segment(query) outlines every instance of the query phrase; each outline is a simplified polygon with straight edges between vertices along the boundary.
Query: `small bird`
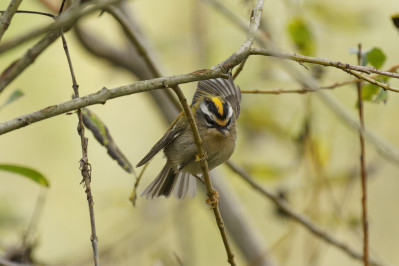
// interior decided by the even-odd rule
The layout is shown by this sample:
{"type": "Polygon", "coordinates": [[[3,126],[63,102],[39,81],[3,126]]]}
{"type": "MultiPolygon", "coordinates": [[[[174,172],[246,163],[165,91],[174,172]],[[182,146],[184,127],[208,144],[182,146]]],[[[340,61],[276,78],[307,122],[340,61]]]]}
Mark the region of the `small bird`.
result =
{"type": "MultiPolygon", "coordinates": [[[[239,115],[240,111],[241,92],[239,87],[234,84],[230,73],[228,79],[224,79],[220,78],[200,81],[194,94],[191,106],[191,110],[195,119],[202,142],[208,164],[209,171],[229,159],[235,148],[237,134],[236,121],[239,115]]],[[[196,192],[196,179],[193,175],[198,175],[202,173],[200,163],[197,158],[198,151],[193,136],[192,131],[185,113],[181,112],[164,135],[141,161],[136,165],[139,167],[145,164],[157,154],[162,149],[167,160],[165,165],[154,181],[144,190],[141,196],[146,196],[147,199],[156,198],[162,196],[169,197],[172,193],[177,199],[182,199],[187,195],[194,196],[196,192]]]]}

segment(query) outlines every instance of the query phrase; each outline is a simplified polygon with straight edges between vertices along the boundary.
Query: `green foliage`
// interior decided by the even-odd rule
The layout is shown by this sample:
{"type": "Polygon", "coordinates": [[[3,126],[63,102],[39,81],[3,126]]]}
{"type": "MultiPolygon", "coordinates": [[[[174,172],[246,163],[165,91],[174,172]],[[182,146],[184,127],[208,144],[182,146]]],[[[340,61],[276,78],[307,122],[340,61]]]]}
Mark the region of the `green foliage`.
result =
{"type": "Polygon", "coordinates": [[[288,33],[291,40],[295,45],[299,51],[301,53],[305,55],[313,55],[314,53],[315,47],[315,43],[313,35],[310,28],[306,22],[302,17],[298,17],[294,18],[288,23],[287,28],[288,33]]]}
{"type": "MultiPolygon", "coordinates": [[[[376,85],[369,83],[362,87],[362,100],[366,101],[370,101],[376,103],[386,102],[388,98],[388,92],[376,85]]],[[[362,58],[361,65],[370,65],[376,68],[380,69],[386,61],[386,56],[382,50],[376,46],[371,49],[365,50],[362,54],[362,58]]],[[[382,76],[377,76],[376,80],[383,83],[388,83],[390,77],[382,76]]],[[[356,54],[358,53],[358,49],[351,49],[351,53],[356,54]]]]}
{"type": "Polygon", "coordinates": [[[15,165],[5,164],[0,164],[0,170],[1,170],[14,173],[28,178],[43,186],[48,187],[49,187],[49,183],[45,176],[36,170],[28,167],[15,165]]]}
{"type": "Polygon", "coordinates": [[[0,110],[4,108],[7,105],[18,99],[23,96],[23,92],[19,90],[15,90],[4,103],[0,105],[0,110]]]}
{"type": "Polygon", "coordinates": [[[134,170],[131,164],[125,156],[119,149],[113,139],[107,127],[99,117],[87,108],[83,108],[82,111],[84,125],[91,131],[98,142],[103,146],[107,148],[107,151],[110,157],[116,160],[121,167],[126,171],[130,173],[134,170]]]}
{"type": "Polygon", "coordinates": [[[380,48],[375,47],[365,53],[366,63],[367,63],[377,68],[381,68],[381,67],[384,63],[386,59],[386,57],[385,55],[380,48]]]}
{"type": "Polygon", "coordinates": [[[362,100],[369,101],[373,101],[374,97],[376,96],[379,91],[380,87],[377,86],[373,84],[369,84],[369,83],[362,87],[362,100]]]}

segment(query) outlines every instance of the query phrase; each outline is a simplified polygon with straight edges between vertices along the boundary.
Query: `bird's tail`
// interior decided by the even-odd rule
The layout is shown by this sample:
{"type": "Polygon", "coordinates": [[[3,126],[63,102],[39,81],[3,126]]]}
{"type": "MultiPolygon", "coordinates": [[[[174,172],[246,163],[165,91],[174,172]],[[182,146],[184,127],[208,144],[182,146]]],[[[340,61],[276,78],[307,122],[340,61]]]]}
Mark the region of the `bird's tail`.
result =
{"type": "Polygon", "coordinates": [[[192,197],[196,194],[196,178],[187,173],[181,172],[180,171],[176,172],[170,167],[169,163],[166,164],[156,178],[143,192],[140,196],[146,196],[147,199],[151,199],[163,196],[167,198],[172,194],[178,199],[183,199],[187,194],[192,197]]]}

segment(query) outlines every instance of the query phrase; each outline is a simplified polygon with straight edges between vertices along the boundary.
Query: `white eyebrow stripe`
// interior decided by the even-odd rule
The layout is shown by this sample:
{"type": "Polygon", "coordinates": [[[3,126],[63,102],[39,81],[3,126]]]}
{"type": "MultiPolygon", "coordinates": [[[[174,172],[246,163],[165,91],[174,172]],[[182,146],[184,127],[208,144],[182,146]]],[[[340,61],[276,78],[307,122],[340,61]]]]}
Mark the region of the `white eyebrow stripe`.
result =
{"type": "Polygon", "coordinates": [[[206,103],[201,103],[200,107],[203,113],[207,115],[211,118],[213,119],[213,115],[214,116],[209,110],[207,107],[206,103]]]}
{"type": "Polygon", "coordinates": [[[233,110],[230,104],[228,104],[228,113],[226,117],[226,119],[228,119],[232,117],[233,111],[233,110]]]}

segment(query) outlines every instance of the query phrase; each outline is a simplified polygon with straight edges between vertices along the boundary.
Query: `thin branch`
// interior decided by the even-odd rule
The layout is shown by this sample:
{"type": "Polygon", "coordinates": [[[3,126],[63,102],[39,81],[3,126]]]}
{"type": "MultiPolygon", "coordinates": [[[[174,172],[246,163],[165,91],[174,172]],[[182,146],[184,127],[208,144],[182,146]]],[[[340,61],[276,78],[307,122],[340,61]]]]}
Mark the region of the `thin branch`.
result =
{"type": "Polygon", "coordinates": [[[129,85],[123,86],[108,90],[109,89],[104,88],[96,93],[90,94],[89,95],[67,101],[60,104],[49,106],[38,111],[24,115],[0,124],[0,135],[48,118],[76,110],[88,106],[96,104],[105,104],[107,100],[128,95],[168,87],[184,83],[215,78],[226,78],[225,74],[220,71],[220,69],[213,70],[204,70],[186,74],[154,79],[139,81],[129,85]]]}
{"type": "MultiPolygon", "coordinates": [[[[261,186],[253,180],[253,178],[243,169],[236,164],[229,160],[226,164],[237,174],[253,188],[264,196],[268,198],[281,209],[290,217],[294,220],[302,225],[310,232],[324,241],[336,247],[342,251],[349,256],[358,260],[363,260],[363,255],[344,243],[330,235],[325,231],[324,231],[311,221],[310,219],[299,212],[295,211],[288,203],[276,194],[261,186]]],[[[382,266],[382,264],[378,262],[374,261],[370,261],[370,265],[377,266],[382,266]]]]}
{"type": "Polygon", "coordinates": [[[180,89],[175,86],[173,89],[177,95],[182,105],[193,133],[195,143],[196,143],[198,151],[198,155],[203,175],[207,190],[207,194],[212,205],[212,209],[214,213],[217,224],[221,234],[226,251],[228,257],[228,261],[231,265],[235,265],[234,255],[229,244],[224,226],[223,220],[218,206],[218,202],[217,193],[213,187],[209,174],[208,162],[207,160],[205,151],[203,147],[201,138],[198,131],[198,128],[193,115],[190,108],[184,95],[180,89]]]}
{"type": "MultiPolygon", "coordinates": [[[[92,244],[94,265],[97,266],[99,265],[98,240],[96,233],[95,219],[94,210],[94,203],[92,194],[91,189],[91,166],[88,161],[88,138],[85,137],[85,127],[83,121],[83,117],[81,109],[77,109],[78,121],[78,125],[77,130],[81,140],[82,156],[80,162],[80,168],[82,176],[88,203],[90,220],[91,230],[91,240],[92,244]]],[[[64,49],[66,55],[69,68],[72,80],[72,85],[74,93],[73,98],[79,98],[79,87],[77,83],[73,67],[72,62],[68,48],[67,42],[61,29],[61,36],[64,49]]],[[[65,4],[65,0],[63,0],[59,12],[60,15],[65,4]]]]}
{"type": "Polygon", "coordinates": [[[16,78],[29,66],[36,60],[39,55],[57,39],[60,35],[60,33],[49,33],[31,48],[27,50],[23,56],[12,63],[10,65],[0,76],[0,93],[16,78]]]}
{"type": "Polygon", "coordinates": [[[237,51],[234,53],[226,60],[222,63],[216,66],[216,68],[220,68],[225,74],[234,67],[242,62],[250,55],[251,51],[251,47],[255,39],[255,36],[260,24],[261,15],[263,10],[264,0],[258,0],[256,5],[254,9],[252,10],[250,20],[250,24],[248,29],[248,33],[246,39],[237,51]]]}
{"type": "Polygon", "coordinates": [[[58,32],[60,28],[64,29],[69,28],[76,23],[78,19],[91,13],[96,11],[101,10],[108,6],[116,3],[121,0],[99,0],[97,1],[89,1],[86,3],[81,4],[83,5],[74,4],[65,12],[61,16],[57,17],[56,21],[47,26],[43,26],[37,29],[33,30],[28,33],[24,33],[12,40],[5,42],[0,45],[0,54],[6,51],[41,35],[45,33],[58,32]]]}
{"type": "Polygon", "coordinates": [[[245,58],[239,65],[234,73],[232,77],[234,81],[236,79],[239,74],[240,74],[244,67],[246,63],[248,58],[245,58]]]}
{"type": "MultiPolygon", "coordinates": [[[[249,28],[246,22],[238,16],[223,3],[221,1],[217,0],[204,0],[209,3],[229,20],[234,24],[239,27],[242,31],[246,33],[249,32],[249,28]]],[[[266,42],[262,37],[266,36],[263,34],[259,34],[258,30],[258,34],[255,34],[255,41],[263,46],[266,46],[266,42]]],[[[263,30],[260,26],[259,29],[259,30],[263,30]]]]}
{"type": "MultiPolygon", "coordinates": [[[[132,27],[129,26],[129,22],[127,18],[123,14],[122,10],[116,6],[110,6],[105,9],[120,23],[128,38],[135,47],[137,51],[146,64],[150,71],[154,77],[161,77],[163,76],[161,72],[157,67],[155,63],[150,54],[145,47],[145,46],[140,38],[137,33],[133,32],[132,27]]],[[[170,90],[166,90],[168,98],[173,102],[176,107],[179,108],[179,104],[170,92],[170,90]]]]}
{"type": "Polygon", "coordinates": [[[368,74],[373,73],[391,77],[399,79],[399,73],[389,72],[377,69],[374,67],[370,67],[355,65],[333,61],[325,59],[306,56],[300,55],[293,53],[286,53],[259,48],[251,48],[249,55],[258,55],[271,56],[284,59],[295,61],[301,63],[311,63],[326,66],[334,67],[342,70],[348,73],[366,81],[373,84],[377,85],[385,90],[389,90],[399,92],[399,89],[394,88],[387,84],[379,82],[373,79],[358,72],[362,72],[368,74]]]}
{"type": "Polygon", "coordinates": [[[7,8],[3,13],[0,18],[0,42],[5,32],[8,28],[12,19],[13,16],[17,10],[22,1],[23,0],[12,0],[7,8]]]}
{"type": "Polygon", "coordinates": [[[138,176],[136,176],[136,181],[132,190],[131,197],[130,195],[129,199],[132,203],[134,207],[136,206],[137,194],[137,189],[141,180],[142,177],[146,169],[149,164],[150,163],[146,163],[142,169],[138,176]]]}
{"type": "MultiPolygon", "coordinates": [[[[297,93],[302,94],[310,92],[314,92],[317,90],[307,88],[295,89],[290,89],[292,90],[286,89],[282,89],[278,89],[261,90],[255,89],[249,90],[251,89],[245,90],[241,89],[241,93],[252,94],[286,94],[297,93]]],[[[350,84],[354,83],[358,81],[358,79],[353,79],[355,80],[351,80],[342,82],[337,82],[333,84],[326,86],[322,86],[318,89],[329,90],[327,89],[332,89],[349,84],[350,84]]]]}
{"type": "MultiPolygon", "coordinates": [[[[49,17],[54,19],[57,17],[54,15],[49,13],[36,11],[23,10],[19,10],[15,12],[18,14],[27,14],[40,15],[49,17]]],[[[0,13],[3,13],[3,11],[0,11],[0,13]]]]}
{"type": "Polygon", "coordinates": [[[35,231],[42,213],[47,191],[45,189],[47,188],[41,188],[35,204],[31,218],[28,226],[22,237],[22,249],[25,250],[29,246],[29,242],[30,238],[33,234],[35,231]]]}
{"type": "MultiPolygon", "coordinates": [[[[364,266],[369,266],[369,236],[368,231],[367,208],[367,177],[365,159],[365,144],[364,137],[361,131],[364,131],[364,114],[363,109],[362,90],[362,86],[361,81],[358,81],[357,84],[358,110],[360,126],[359,136],[360,144],[360,158],[361,178],[362,198],[361,203],[362,201],[362,214],[363,236],[363,254],[364,266]]],[[[358,44],[358,65],[362,61],[361,44],[358,44]]]]}
{"type": "Polygon", "coordinates": [[[346,109],[336,100],[322,91],[318,89],[317,94],[322,101],[341,119],[352,129],[361,132],[364,136],[370,143],[374,145],[374,146],[381,155],[387,159],[399,165],[399,151],[390,143],[381,138],[365,127],[361,129],[360,123],[352,117],[346,109]]]}

